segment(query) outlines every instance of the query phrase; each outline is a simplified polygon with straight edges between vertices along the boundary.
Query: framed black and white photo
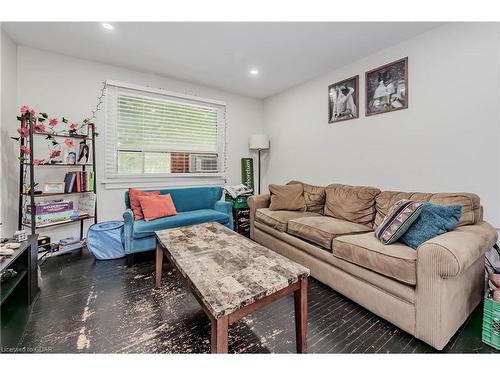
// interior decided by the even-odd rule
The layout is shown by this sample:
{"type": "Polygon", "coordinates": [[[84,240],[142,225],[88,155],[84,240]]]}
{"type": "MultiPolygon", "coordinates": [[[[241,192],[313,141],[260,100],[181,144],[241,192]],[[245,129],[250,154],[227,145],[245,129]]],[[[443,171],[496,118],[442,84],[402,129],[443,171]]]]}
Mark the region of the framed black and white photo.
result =
{"type": "Polygon", "coordinates": [[[366,72],[365,82],[366,94],[365,102],[366,106],[366,116],[374,115],[408,108],[408,57],[398,60],[372,70],[366,72]]]}
{"type": "Polygon", "coordinates": [[[359,75],[355,76],[333,84],[328,87],[329,101],[329,123],[334,123],[347,120],[354,119],[359,117],[359,75]]]}

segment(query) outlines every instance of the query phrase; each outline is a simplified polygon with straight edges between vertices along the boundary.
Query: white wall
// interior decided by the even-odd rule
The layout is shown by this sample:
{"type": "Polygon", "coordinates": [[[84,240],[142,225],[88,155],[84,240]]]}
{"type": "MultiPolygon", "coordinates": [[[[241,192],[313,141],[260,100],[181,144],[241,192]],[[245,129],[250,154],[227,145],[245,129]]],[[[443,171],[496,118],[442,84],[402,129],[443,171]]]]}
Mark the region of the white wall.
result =
{"type": "Polygon", "coordinates": [[[4,237],[11,236],[17,228],[18,201],[17,198],[19,166],[17,162],[17,144],[8,137],[17,135],[16,131],[18,124],[16,119],[17,111],[17,47],[13,40],[1,29],[1,112],[0,135],[0,150],[1,155],[0,172],[0,208],[1,216],[0,237],[4,237]]]}
{"type": "Polygon", "coordinates": [[[263,180],[265,186],[270,183],[284,183],[291,179],[299,179],[315,184],[341,183],[370,185],[386,189],[405,191],[465,191],[479,194],[485,207],[485,218],[500,228],[500,207],[499,102],[499,24],[450,24],[435,29],[298,86],[264,101],[264,121],[266,132],[271,136],[271,148],[267,156],[263,180]],[[364,72],[405,56],[409,56],[409,109],[368,117],[364,116],[364,72]],[[335,124],[328,124],[327,85],[360,74],[360,118],[335,124]]]}
{"type": "MultiPolygon", "coordinates": [[[[248,138],[251,133],[262,132],[262,122],[263,104],[261,100],[253,99],[161,76],[139,72],[117,67],[74,58],[63,55],[18,45],[18,105],[27,104],[35,109],[59,118],[64,116],[72,120],[80,121],[89,116],[91,110],[95,108],[97,97],[104,81],[108,79],[165,89],[188,94],[225,101],[226,105],[227,131],[227,182],[231,184],[240,183],[240,158],[249,156],[248,145],[248,138]]],[[[124,209],[124,189],[105,189],[103,185],[98,184],[98,212],[99,220],[120,219],[124,209]]],[[[96,122],[97,130],[100,134],[96,143],[98,163],[97,167],[98,181],[104,180],[104,125],[101,111],[96,122]]],[[[70,234],[65,227],[65,231],[50,232],[54,238],[70,234]]],[[[40,181],[47,180],[52,177],[39,173],[40,181]]],[[[167,182],[158,184],[167,187],[167,182]]],[[[47,155],[39,154],[41,158],[47,155]]]]}
{"type": "MultiPolygon", "coordinates": [[[[450,24],[431,31],[298,86],[263,101],[244,97],[173,79],[79,59],[14,44],[8,36],[2,33],[2,110],[1,149],[3,171],[1,185],[3,233],[8,236],[16,228],[17,208],[17,144],[9,139],[18,126],[15,116],[20,105],[26,104],[55,116],[79,120],[88,116],[95,103],[102,81],[111,79],[227,101],[228,183],[238,183],[240,178],[240,158],[248,156],[248,135],[263,131],[271,135],[271,150],[263,153],[263,189],[271,182],[282,183],[293,178],[319,184],[337,182],[372,185],[385,189],[413,191],[472,191],[479,194],[485,207],[485,216],[493,224],[500,228],[500,154],[498,150],[500,119],[500,32],[497,24],[450,24]],[[409,109],[367,118],[362,111],[359,119],[330,125],[327,120],[327,85],[356,74],[360,74],[360,108],[364,108],[364,72],[405,56],[409,56],[409,109]]],[[[107,190],[99,184],[99,220],[120,218],[124,208],[122,190],[107,190]]],[[[100,115],[96,125],[101,133],[98,141],[98,180],[103,180],[104,125],[100,115]]],[[[62,230],[48,232],[55,239],[68,234],[67,227],[62,230]]]]}

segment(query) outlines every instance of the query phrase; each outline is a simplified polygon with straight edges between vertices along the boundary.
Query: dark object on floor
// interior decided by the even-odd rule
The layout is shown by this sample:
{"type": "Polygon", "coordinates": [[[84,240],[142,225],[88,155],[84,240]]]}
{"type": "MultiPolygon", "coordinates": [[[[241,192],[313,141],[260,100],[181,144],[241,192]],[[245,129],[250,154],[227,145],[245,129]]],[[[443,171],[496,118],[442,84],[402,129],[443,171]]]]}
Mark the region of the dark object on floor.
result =
{"type": "Polygon", "coordinates": [[[250,211],[247,206],[247,208],[233,208],[234,230],[238,233],[246,237],[250,237],[250,211]]]}
{"type": "Polygon", "coordinates": [[[50,250],[51,246],[51,238],[48,236],[43,235],[39,235],[38,242],[38,246],[39,248],[43,248],[45,251],[50,250]]]}
{"type": "MultiPolygon", "coordinates": [[[[177,272],[165,266],[162,289],[152,290],[154,275],[154,253],[137,254],[135,267],[126,267],[125,259],[97,262],[89,252],[83,251],[49,259],[41,266],[44,284],[40,297],[36,303],[20,345],[28,347],[43,347],[52,352],[63,353],[85,352],[110,353],[210,353],[210,322],[196,300],[183,284],[177,272]]],[[[375,315],[314,279],[310,277],[308,303],[308,353],[428,353],[436,350],[375,315]]],[[[235,323],[229,330],[229,353],[295,353],[295,329],[288,324],[294,312],[293,296],[278,301],[235,323]]],[[[482,306],[479,306],[446,346],[442,352],[465,353],[499,353],[481,342],[482,306]]]]}
{"type": "Polygon", "coordinates": [[[248,197],[252,195],[251,193],[241,195],[235,198],[231,197],[227,192],[225,195],[225,201],[232,203],[233,221],[233,229],[238,233],[246,237],[250,238],[250,211],[248,207],[247,201],[248,197]]]}
{"type": "Polygon", "coordinates": [[[3,271],[2,272],[0,276],[0,279],[1,283],[2,283],[14,277],[18,274],[14,269],[10,268],[3,271]]]}

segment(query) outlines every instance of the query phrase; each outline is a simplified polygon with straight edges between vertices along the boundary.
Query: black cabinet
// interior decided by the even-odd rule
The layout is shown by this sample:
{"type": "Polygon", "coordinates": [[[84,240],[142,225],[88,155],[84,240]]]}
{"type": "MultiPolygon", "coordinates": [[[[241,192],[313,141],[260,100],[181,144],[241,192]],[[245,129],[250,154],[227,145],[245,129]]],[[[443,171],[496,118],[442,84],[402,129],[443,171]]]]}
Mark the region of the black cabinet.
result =
{"type": "Polygon", "coordinates": [[[1,322],[0,346],[4,348],[11,348],[17,346],[25,327],[29,314],[31,305],[38,294],[38,256],[37,235],[30,235],[27,241],[22,242],[20,248],[16,249],[13,255],[4,259],[0,264],[0,273],[4,273],[6,270],[11,269],[15,271],[16,275],[2,282],[0,286],[1,322]]]}

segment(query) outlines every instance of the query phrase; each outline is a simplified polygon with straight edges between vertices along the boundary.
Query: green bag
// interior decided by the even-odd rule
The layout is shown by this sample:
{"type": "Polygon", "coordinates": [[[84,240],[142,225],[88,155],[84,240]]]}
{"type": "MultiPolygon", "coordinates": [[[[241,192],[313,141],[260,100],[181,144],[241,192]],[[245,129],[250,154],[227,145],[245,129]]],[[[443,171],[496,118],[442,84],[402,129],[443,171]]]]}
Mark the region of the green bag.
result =
{"type": "Polygon", "coordinates": [[[254,178],[253,163],[253,159],[251,158],[242,158],[241,161],[241,182],[247,186],[251,187],[254,191],[254,178]]]}

